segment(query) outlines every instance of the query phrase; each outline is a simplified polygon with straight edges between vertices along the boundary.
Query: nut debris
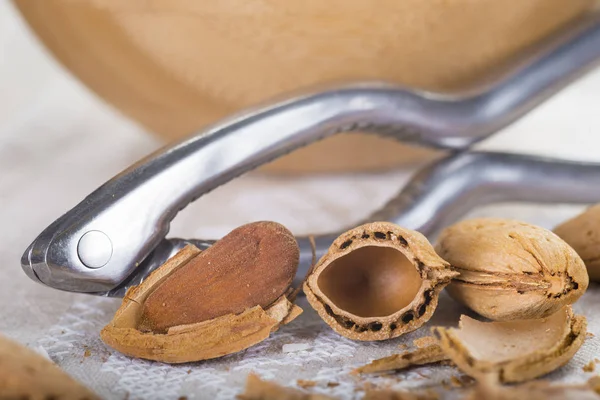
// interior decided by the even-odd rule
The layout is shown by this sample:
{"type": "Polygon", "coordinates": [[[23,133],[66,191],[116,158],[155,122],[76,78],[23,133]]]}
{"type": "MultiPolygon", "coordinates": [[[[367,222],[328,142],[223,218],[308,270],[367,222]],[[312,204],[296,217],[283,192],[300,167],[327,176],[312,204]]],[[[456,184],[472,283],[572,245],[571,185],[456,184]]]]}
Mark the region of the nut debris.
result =
{"type": "Polygon", "coordinates": [[[364,400],[439,400],[439,395],[433,391],[421,392],[414,392],[391,390],[388,389],[384,390],[371,390],[367,391],[363,399],[364,400]]]}
{"type": "Polygon", "coordinates": [[[600,400],[600,397],[594,388],[594,384],[591,379],[587,384],[579,385],[552,385],[547,381],[540,381],[530,382],[511,387],[507,387],[499,385],[491,379],[480,382],[465,398],[465,400],[477,400],[481,399],[492,400],[593,400],[600,400]]]}
{"type": "Polygon", "coordinates": [[[358,368],[353,371],[354,374],[363,373],[378,373],[402,370],[410,367],[440,362],[449,359],[437,343],[433,343],[419,348],[413,351],[410,351],[375,360],[368,364],[358,368]]]}
{"type": "Polygon", "coordinates": [[[565,222],[554,228],[554,232],[573,248],[583,260],[586,266],[591,281],[600,282],[600,204],[596,204],[577,216],[565,222]]]}
{"type": "Polygon", "coordinates": [[[435,337],[431,336],[423,336],[425,337],[418,338],[414,340],[413,341],[413,345],[417,347],[418,348],[424,348],[432,345],[436,345],[437,344],[437,340],[435,337]]]}
{"type": "Polygon", "coordinates": [[[95,400],[99,397],[69,376],[50,360],[23,346],[0,335],[0,399],[30,399],[95,400]]]}
{"type": "Polygon", "coordinates": [[[186,247],[147,277],[141,284],[129,290],[111,322],[101,331],[101,338],[106,344],[129,356],[171,363],[180,363],[214,358],[240,351],[264,340],[281,326],[295,319],[303,311],[292,303],[296,293],[290,286],[298,266],[299,250],[293,236],[279,224],[268,222],[258,222],[237,228],[203,253],[192,245],[186,247]]]}
{"type": "Polygon", "coordinates": [[[309,388],[313,387],[317,385],[317,382],[310,380],[306,380],[301,379],[297,380],[297,385],[302,388],[309,388]]]}
{"type": "Polygon", "coordinates": [[[585,372],[593,372],[595,369],[595,362],[592,360],[587,364],[582,367],[582,370],[585,372]]]}
{"type": "Polygon", "coordinates": [[[449,264],[439,257],[425,237],[417,232],[408,230],[388,222],[376,222],[363,225],[346,232],[336,239],[326,254],[322,257],[309,274],[303,288],[309,302],[325,322],[341,335],[356,340],[382,340],[396,337],[421,327],[432,315],[437,305],[439,293],[457,273],[451,270],[449,264]]]}
{"type": "Polygon", "coordinates": [[[571,307],[567,306],[549,317],[542,319],[499,322],[481,322],[463,315],[460,320],[459,328],[450,328],[436,327],[432,329],[438,339],[442,351],[465,373],[479,380],[491,377],[502,383],[520,382],[536,378],[552,371],[566,364],[583,344],[586,331],[586,321],[584,316],[574,316],[571,307]]]}
{"type": "Polygon", "coordinates": [[[598,394],[600,394],[600,376],[594,376],[588,380],[587,384],[590,388],[590,389],[594,391],[598,394]]]}
{"type": "Polygon", "coordinates": [[[513,220],[490,218],[481,218],[460,222],[444,230],[440,235],[436,250],[440,256],[449,262],[460,274],[447,288],[448,293],[455,299],[486,318],[499,321],[539,318],[546,317],[556,312],[564,306],[574,303],[584,293],[588,286],[588,276],[582,260],[570,246],[552,232],[536,226],[513,220]]]}
{"type": "Polygon", "coordinates": [[[272,382],[262,380],[256,375],[250,374],[247,379],[244,393],[238,396],[238,399],[243,400],[334,400],[335,398],[323,395],[307,393],[297,389],[284,387],[272,382]]]}

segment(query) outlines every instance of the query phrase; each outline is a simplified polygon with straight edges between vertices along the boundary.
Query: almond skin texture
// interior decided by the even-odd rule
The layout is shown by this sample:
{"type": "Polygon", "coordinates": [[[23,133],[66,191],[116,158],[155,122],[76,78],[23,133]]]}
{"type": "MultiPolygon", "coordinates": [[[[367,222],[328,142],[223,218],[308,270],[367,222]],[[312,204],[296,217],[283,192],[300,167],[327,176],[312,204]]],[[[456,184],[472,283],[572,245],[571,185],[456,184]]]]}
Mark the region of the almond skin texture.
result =
{"type": "Polygon", "coordinates": [[[350,230],[339,236],[309,274],[303,288],[309,302],[325,322],[341,335],[356,340],[383,340],[393,338],[416,329],[429,320],[437,305],[439,293],[457,273],[452,270],[449,264],[440,258],[423,235],[388,222],[373,222],[350,230]]]}
{"type": "Polygon", "coordinates": [[[201,322],[229,314],[239,314],[252,307],[258,306],[264,309],[284,294],[291,285],[296,273],[299,259],[299,249],[293,234],[280,224],[273,222],[255,222],[237,228],[192,259],[162,282],[153,290],[144,303],[139,329],[143,331],[164,332],[170,327],[201,322]]]}
{"type": "Polygon", "coordinates": [[[585,265],[579,256],[567,243],[551,232],[540,227],[513,220],[490,218],[482,218],[463,221],[445,229],[440,235],[436,249],[437,253],[452,265],[460,274],[447,288],[448,293],[455,299],[486,318],[499,321],[540,318],[546,317],[556,312],[564,306],[574,303],[587,289],[589,281],[585,265]]]}
{"type": "Polygon", "coordinates": [[[585,211],[581,214],[561,224],[554,229],[554,233],[560,237],[574,249],[584,261],[591,281],[600,282],[600,204],[596,204],[585,211]]]}

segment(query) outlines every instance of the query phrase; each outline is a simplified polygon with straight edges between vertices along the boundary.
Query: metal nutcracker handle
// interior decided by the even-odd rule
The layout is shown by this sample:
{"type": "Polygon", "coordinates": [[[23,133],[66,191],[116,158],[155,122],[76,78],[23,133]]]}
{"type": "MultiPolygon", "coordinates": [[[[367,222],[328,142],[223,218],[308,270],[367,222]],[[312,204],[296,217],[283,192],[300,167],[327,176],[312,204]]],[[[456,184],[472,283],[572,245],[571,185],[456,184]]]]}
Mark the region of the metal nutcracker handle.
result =
{"type": "Polygon", "coordinates": [[[152,154],[111,179],[43,231],[27,249],[22,258],[23,269],[31,278],[52,287],[63,290],[106,294],[122,286],[140,265],[148,262],[164,245],[170,222],[180,210],[200,196],[242,174],[289,152],[339,132],[359,131],[385,135],[400,141],[453,150],[463,150],[512,122],[595,65],[600,57],[600,14],[595,14],[541,45],[516,62],[512,74],[491,86],[487,83],[460,94],[446,95],[411,90],[384,83],[365,83],[310,93],[249,111],[211,127],[180,143],[152,154]]]}

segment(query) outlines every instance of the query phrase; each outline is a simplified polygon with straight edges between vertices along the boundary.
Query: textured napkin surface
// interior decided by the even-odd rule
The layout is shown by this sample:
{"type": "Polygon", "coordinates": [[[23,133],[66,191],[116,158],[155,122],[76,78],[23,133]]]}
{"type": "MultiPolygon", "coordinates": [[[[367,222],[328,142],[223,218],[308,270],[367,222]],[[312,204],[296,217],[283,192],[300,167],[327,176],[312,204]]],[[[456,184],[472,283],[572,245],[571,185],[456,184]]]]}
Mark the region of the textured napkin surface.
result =
{"type": "MultiPolygon", "coordinates": [[[[246,351],[217,360],[176,366],[131,359],[107,348],[97,336],[119,305],[119,300],[56,291],[31,282],[20,270],[19,259],[24,249],[42,229],[110,177],[160,145],[156,139],[97,99],[48,56],[7,2],[0,2],[0,217],[0,332],[49,355],[54,362],[107,399],[174,399],[179,397],[229,399],[240,392],[249,371],[287,385],[295,385],[298,378],[317,381],[314,391],[350,398],[361,398],[363,382],[407,388],[438,387],[459,373],[451,367],[420,368],[388,377],[360,379],[347,375],[351,368],[398,351],[398,345],[428,334],[428,327],[434,324],[455,325],[463,309],[445,296],[428,326],[398,339],[380,343],[362,343],[344,339],[327,327],[301,298],[304,314],[266,341],[246,351]],[[328,388],[329,381],[340,385],[328,388]]],[[[357,221],[379,207],[400,188],[410,174],[404,170],[384,174],[287,179],[257,176],[243,177],[202,198],[180,214],[172,225],[173,236],[205,238],[219,237],[240,223],[269,218],[283,223],[298,234],[329,231],[357,221]]],[[[599,162],[600,120],[596,113],[600,98],[600,71],[593,72],[519,122],[485,143],[486,148],[547,155],[599,162]]],[[[583,382],[592,374],[583,372],[581,367],[600,355],[600,288],[594,284],[574,308],[588,317],[591,336],[569,365],[549,375],[555,381],[583,382]]],[[[580,206],[497,205],[474,210],[472,215],[489,215],[517,218],[550,227],[580,211],[580,206]]]]}

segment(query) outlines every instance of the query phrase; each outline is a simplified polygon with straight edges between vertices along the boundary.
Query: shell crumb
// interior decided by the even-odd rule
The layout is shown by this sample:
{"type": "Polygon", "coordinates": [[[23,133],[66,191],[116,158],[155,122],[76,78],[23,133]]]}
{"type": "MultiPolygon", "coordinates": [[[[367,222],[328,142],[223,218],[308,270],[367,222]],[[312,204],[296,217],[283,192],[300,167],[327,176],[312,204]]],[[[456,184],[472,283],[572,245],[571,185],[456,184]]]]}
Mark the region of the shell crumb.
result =
{"type": "Polygon", "coordinates": [[[582,370],[585,372],[593,372],[595,369],[595,363],[593,359],[592,361],[591,361],[582,367],[582,370]]]}
{"type": "MultiPolygon", "coordinates": [[[[376,373],[398,371],[415,366],[437,363],[447,359],[447,357],[438,344],[433,344],[413,351],[409,351],[375,360],[368,364],[360,367],[352,371],[353,375],[364,373],[376,373]]],[[[420,372],[416,371],[417,375],[420,372]]]]}
{"type": "Polygon", "coordinates": [[[437,400],[440,398],[438,393],[434,391],[430,390],[424,391],[399,391],[391,389],[384,389],[382,390],[375,390],[367,391],[363,399],[364,400],[437,400]]]}
{"type": "Polygon", "coordinates": [[[317,385],[317,382],[310,380],[304,380],[300,379],[298,380],[297,381],[297,385],[300,387],[305,388],[303,389],[311,388],[317,385]]]}
{"type": "Polygon", "coordinates": [[[431,336],[426,336],[424,337],[418,338],[413,341],[413,345],[420,349],[433,345],[437,344],[437,339],[431,336]]]}
{"type": "MultiPolygon", "coordinates": [[[[237,396],[238,399],[249,400],[283,399],[298,399],[333,400],[331,396],[316,394],[309,394],[299,389],[281,386],[279,384],[272,381],[265,381],[256,375],[254,374],[250,374],[247,379],[245,389],[243,393],[237,396]]],[[[310,381],[306,381],[298,380],[298,385],[302,387],[301,382],[312,382],[310,381]]],[[[311,386],[302,386],[306,388],[311,386]]]]}

